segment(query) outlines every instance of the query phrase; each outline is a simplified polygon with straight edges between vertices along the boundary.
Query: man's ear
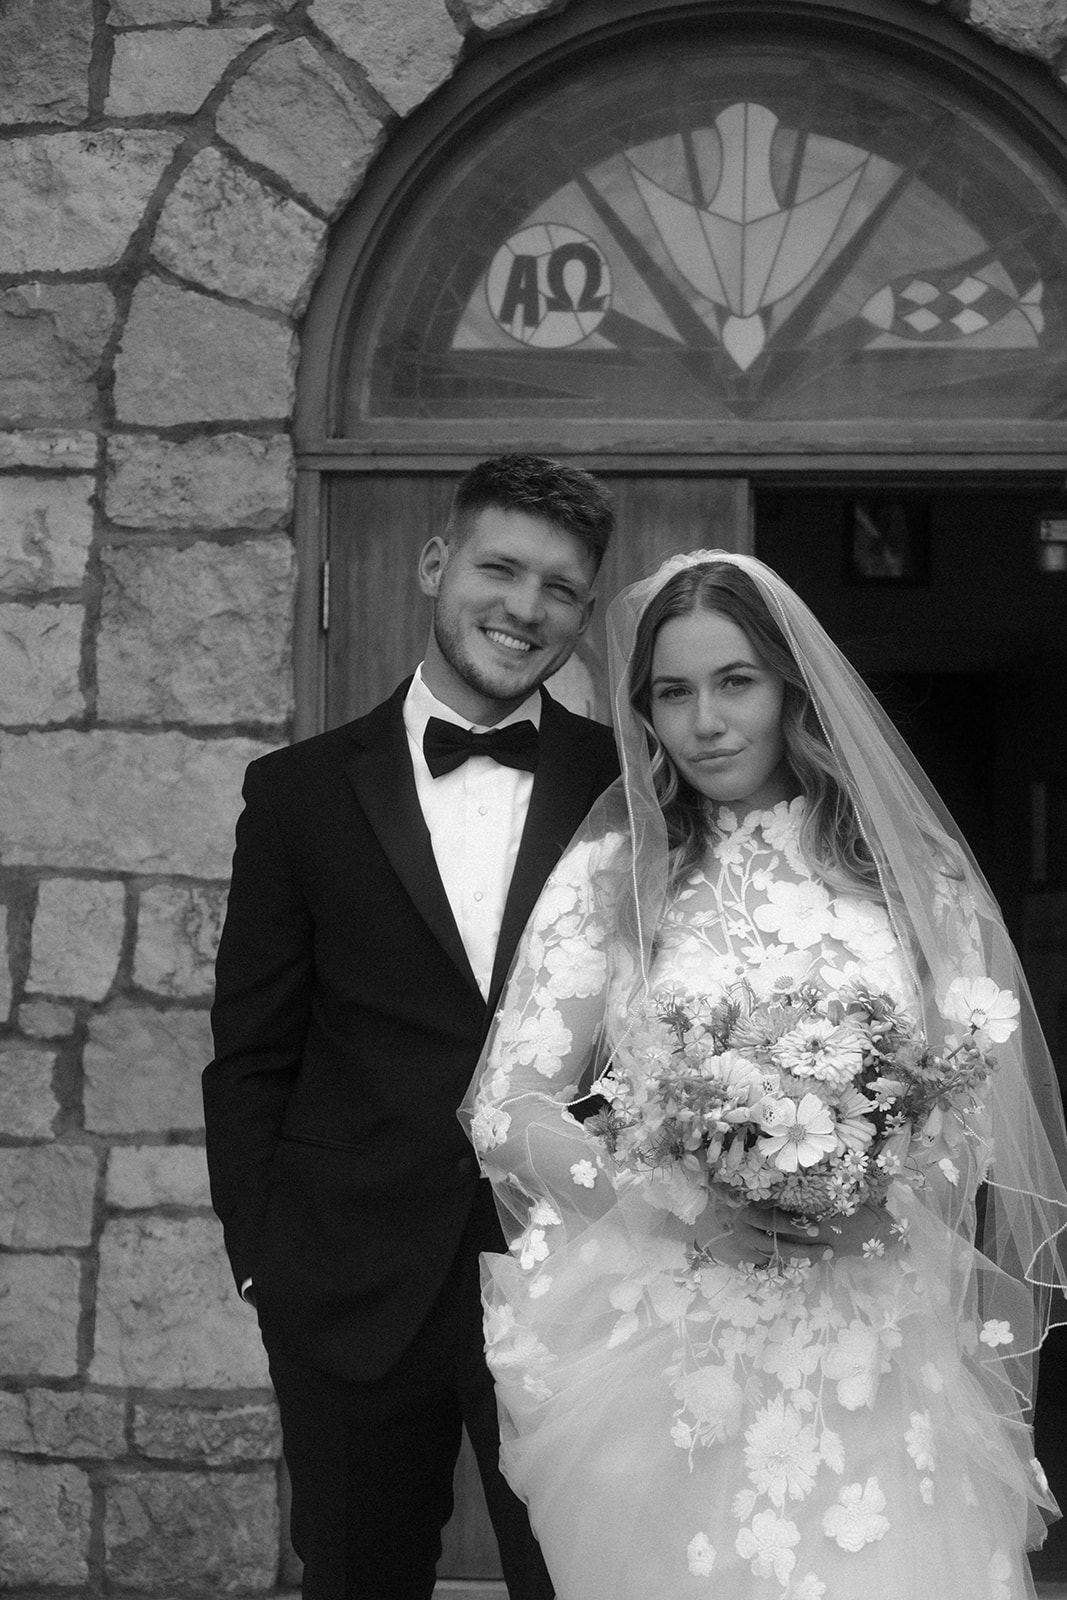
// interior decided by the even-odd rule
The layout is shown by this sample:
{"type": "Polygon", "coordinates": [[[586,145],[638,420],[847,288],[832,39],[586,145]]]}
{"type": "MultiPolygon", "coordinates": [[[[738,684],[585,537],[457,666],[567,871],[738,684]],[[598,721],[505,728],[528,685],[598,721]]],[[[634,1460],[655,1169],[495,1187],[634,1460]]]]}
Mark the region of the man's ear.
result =
{"type": "Polygon", "coordinates": [[[435,599],[449,558],[449,546],[441,536],[435,535],[426,544],[421,551],[417,569],[419,586],[423,594],[435,599]]]}
{"type": "Polygon", "coordinates": [[[584,608],[583,618],[578,631],[578,636],[581,637],[587,630],[592,620],[596,606],[596,596],[594,595],[589,597],[585,603],[584,608]]]}

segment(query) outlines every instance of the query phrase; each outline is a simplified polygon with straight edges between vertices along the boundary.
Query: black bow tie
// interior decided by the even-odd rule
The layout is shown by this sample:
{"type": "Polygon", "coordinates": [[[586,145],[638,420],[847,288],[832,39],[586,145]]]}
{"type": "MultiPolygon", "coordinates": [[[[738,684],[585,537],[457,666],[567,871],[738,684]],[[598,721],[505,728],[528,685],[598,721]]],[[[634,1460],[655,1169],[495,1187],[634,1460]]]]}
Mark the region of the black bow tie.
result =
{"type": "Polygon", "coordinates": [[[532,772],[536,767],[539,749],[539,732],[532,722],[527,720],[483,733],[477,733],[442,719],[431,717],[426,725],[423,742],[423,752],[431,775],[435,778],[457,769],[472,755],[487,755],[500,764],[532,772]]]}

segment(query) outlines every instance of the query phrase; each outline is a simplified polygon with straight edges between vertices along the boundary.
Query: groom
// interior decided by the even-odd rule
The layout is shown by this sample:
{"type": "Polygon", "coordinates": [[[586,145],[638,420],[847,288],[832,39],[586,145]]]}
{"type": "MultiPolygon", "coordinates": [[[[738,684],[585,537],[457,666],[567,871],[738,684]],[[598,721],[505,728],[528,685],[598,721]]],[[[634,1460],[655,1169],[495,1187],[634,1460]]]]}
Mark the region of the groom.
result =
{"type": "Polygon", "coordinates": [[[293,1493],[292,1538],[305,1563],[303,1600],[423,1600],[431,1595],[463,1423],[477,1455],[511,1600],[547,1600],[553,1592],[521,1505],[499,1475],[495,1399],[483,1356],[477,1255],[504,1248],[492,1201],[456,1117],[519,936],[544,880],[590,806],[619,770],[609,730],[563,709],[539,685],[567,660],[591,619],[593,582],[614,521],[608,494],[589,473],[529,455],[486,460],[460,479],[445,532],[430,539],[419,558],[418,583],[434,604],[427,654],[412,678],[362,719],[256,761],[247,771],[212,1016],[216,1056],[203,1075],[212,1196],[240,1292],[256,1306],[279,1403],[293,1493]]]}

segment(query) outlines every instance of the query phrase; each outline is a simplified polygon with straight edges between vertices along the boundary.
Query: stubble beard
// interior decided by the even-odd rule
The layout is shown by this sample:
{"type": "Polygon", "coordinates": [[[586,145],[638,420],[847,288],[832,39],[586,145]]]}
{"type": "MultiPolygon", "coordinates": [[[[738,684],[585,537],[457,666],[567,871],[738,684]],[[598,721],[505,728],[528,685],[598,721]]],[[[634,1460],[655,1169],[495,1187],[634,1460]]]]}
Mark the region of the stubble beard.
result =
{"type": "Polygon", "coordinates": [[[500,703],[516,703],[528,697],[564,663],[570,653],[542,663],[540,670],[531,663],[526,673],[508,674],[504,671],[495,673],[474,659],[464,640],[437,610],[433,619],[434,638],[441,655],[448,665],[467,686],[480,695],[500,703]]]}

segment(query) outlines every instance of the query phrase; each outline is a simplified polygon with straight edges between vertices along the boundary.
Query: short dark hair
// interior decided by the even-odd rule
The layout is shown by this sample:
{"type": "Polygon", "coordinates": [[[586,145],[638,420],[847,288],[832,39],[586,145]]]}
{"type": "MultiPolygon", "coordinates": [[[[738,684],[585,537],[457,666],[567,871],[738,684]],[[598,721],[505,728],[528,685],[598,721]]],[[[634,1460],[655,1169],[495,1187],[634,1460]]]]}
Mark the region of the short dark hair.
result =
{"type": "Polygon", "coordinates": [[[512,453],[490,458],[467,470],[456,486],[445,532],[446,541],[462,541],[475,515],[488,508],[523,511],[542,518],[584,543],[598,568],[615,525],[614,500],[607,488],[588,471],[535,455],[512,453]]]}

